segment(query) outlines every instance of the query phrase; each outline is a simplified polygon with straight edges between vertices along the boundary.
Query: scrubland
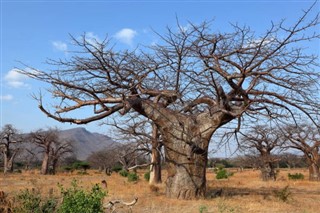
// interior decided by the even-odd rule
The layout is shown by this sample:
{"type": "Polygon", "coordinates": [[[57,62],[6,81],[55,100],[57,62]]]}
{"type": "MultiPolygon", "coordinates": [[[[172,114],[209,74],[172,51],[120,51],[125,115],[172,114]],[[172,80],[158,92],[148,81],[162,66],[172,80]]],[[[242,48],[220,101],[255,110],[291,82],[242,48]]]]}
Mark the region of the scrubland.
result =
{"type": "MultiPolygon", "coordinates": [[[[207,171],[207,197],[203,199],[191,200],[182,200],[170,199],[165,197],[165,185],[164,183],[151,187],[143,177],[145,171],[138,171],[139,176],[139,180],[135,182],[130,182],[125,178],[114,172],[110,177],[92,170],[85,175],[75,174],[68,174],[48,175],[44,176],[35,171],[22,172],[21,174],[14,174],[0,175],[0,191],[4,191],[12,199],[21,190],[28,188],[38,190],[44,197],[50,193],[59,198],[60,191],[58,187],[58,183],[68,187],[71,183],[73,179],[76,179],[81,187],[90,188],[95,184],[101,184],[102,179],[107,181],[107,195],[104,200],[106,203],[111,200],[120,199],[126,201],[131,201],[136,197],[139,199],[136,205],[132,208],[132,212],[142,213],[146,212],[155,213],[167,213],[228,212],[255,212],[274,213],[279,212],[302,213],[312,213],[320,212],[320,182],[312,182],[308,181],[308,173],[307,169],[297,169],[285,170],[283,169],[279,172],[277,181],[264,182],[260,180],[260,174],[258,170],[247,170],[241,171],[233,170],[234,174],[228,179],[216,180],[214,172],[207,171]],[[288,180],[288,173],[301,173],[305,175],[305,180],[288,180]],[[287,198],[286,202],[283,196],[287,198]]],[[[163,179],[165,183],[166,173],[163,171],[163,179]]]]}

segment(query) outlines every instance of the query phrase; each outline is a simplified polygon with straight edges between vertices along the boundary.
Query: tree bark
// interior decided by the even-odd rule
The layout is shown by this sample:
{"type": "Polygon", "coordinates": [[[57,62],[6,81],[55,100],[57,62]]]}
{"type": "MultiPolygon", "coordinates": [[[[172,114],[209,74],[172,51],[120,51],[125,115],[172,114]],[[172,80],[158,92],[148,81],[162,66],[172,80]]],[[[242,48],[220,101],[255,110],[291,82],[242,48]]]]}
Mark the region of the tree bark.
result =
{"type": "Polygon", "coordinates": [[[53,159],[52,162],[52,171],[51,171],[54,176],[56,174],[56,170],[58,163],[58,159],[53,159]]]}
{"type": "Polygon", "coordinates": [[[269,180],[275,181],[276,179],[276,173],[274,168],[271,162],[265,162],[263,166],[262,166],[260,170],[261,170],[261,174],[263,182],[264,181],[271,181],[269,180]]]}
{"type": "Polygon", "coordinates": [[[41,170],[41,174],[46,175],[48,174],[48,170],[49,158],[49,153],[45,152],[44,155],[42,162],[41,170]]]}
{"type": "Polygon", "coordinates": [[[10,151],[10,150],[5,149],[3,153],[4,157],[4,174],[13,172],[13,163],[16,153],[15,151],[12,155],[10,151]]]}
{"type": "Polygon", "coordinates": [[[151,162],[152,164],[150,168],[150,176],[149,183],[150,185],[154,184],[158,184],[162,182],[161,175],[161,156],[158,150],[153,148],[152,150],[151,157],[151,162]]]}
{"type": "Polygon", "coordinates": [[[313,148],[315,149],[308,150],[304,153],[308,163],[309,167],[309,180],[312,181],[320,181],[320,171],[319,164],[320,160],[319,149],[317,148],[313,148]]]}
{"type": "Polygon", "coordinates": [[[161,175],[161,152],[160,154],[161,145],[159,141],[159,137],[158,130],[157,126],[154,124],[152,126],[152,141],[151,160],[150,174],[149,183],[150,185],[154,184],[158,184],[162,182],[161,175]]]}
{"type": "Polygon", "coordinates": [[[262,163],[261,168],[260,166],[261,176],[263,181],[271,181],[269,180],[275,181],[276,179],[276,174],[273,162],[270,151],[262,150],[260,150],[261,157],[262,163]]]}
{"type": "Polygon", "coordinates": [[[309,180],[312,181],[320,181],[320,175],[319,164],[318,166],[316,162],[313,162],[309,167],[309,180]]]}
{"type": "Polygon", "coordinates": [[[8,173],[10,170],[8,167],[8,158],[6,154],[4,154],[4,174],[8,173]]]}
{"type": "Polygon", "coordinates": [[[177,123],[169,123],[159,128],[163,137],[164,142],[165,156],[167,164],[168,176],[166,182],[166,196],[170,198],[185,199],[191,199],[204,197],[206,192],[206,176],[207,156],[208,146],[211,136],[216,129],[211,126],[203,126],[189,119],[181,120],[177,123]]]}
{"type": "Polygon", "coordinates": [[[204,197],[206,192],[206,174],[207,156],[207,152],[202,155],[198,155],[188,158],[190,150],[188,146],[185,142],[181,141],[180,143],[176,143],[172,146],[165,146],[168,175],[166,183],[166,196],[170,198],[185,199],[190,199],[204,197]]]}

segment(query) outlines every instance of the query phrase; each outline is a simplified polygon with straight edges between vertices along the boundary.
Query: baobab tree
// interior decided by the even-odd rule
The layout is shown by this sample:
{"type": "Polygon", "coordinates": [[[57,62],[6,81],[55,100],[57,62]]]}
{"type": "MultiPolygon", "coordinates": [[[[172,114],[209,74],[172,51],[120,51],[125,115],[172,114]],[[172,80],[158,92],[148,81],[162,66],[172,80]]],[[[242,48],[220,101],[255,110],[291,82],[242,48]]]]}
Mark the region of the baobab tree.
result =
{"type": "Polygon", "coordinates": [[[307,161],[309,168],[309,180],[314,181],[320,181],[320,151],[319,153],[320,145],[320,129],[315,127],[310,124],[302,124],[298,125],[288,125],[283,128],[284,138],[286,142],[284,146],[288,148],[296,149],[302,151],[307,161]]]}
{"type": "Polygon", "coordinates": [[[55,172],[56,166],[59,159],[60,158],[64,155],[72,152],[72,147],[70,142],[59,139],[59,134],[57,129],[53,128],[48,128],[48,130],[39,129],[39,130],[32,132],[29,134],[29,138],[30,142],[34,144],[39,148],[41,153],[43,153],[43,155],[41,169],[40,173],[44,175],[48,174],[49,172],[49,165],[51,164],[54,174],[55,172]]]}
{"type": "Polygon", "coordinates": [[[204,22],[198,25],[190,23],[190,27],[186,28],[179,25],[174,29],[168,28],[165,34],[159,34],[159,43],[147,49],[142,45],[133,51],[125,50],[116,50],[111,40],[95,41],[87,38],[85,34],[80,39],[72,37],[76,50],[69,58],[47,61],[53,69],[47,71],[29,67],[19,71],[32,78],[48,83],[51,87],[48,91],[57,101],[52,109],[43,104],[47,101],[42,94],[33,96],[39,101],[39,109],[49,117],[61,122],[84,124],[104,119],[117,112],[121,115],[135,112],[151,120],[157,127],[162,137],[166,157],[168,176],[166,183],[166,195],[173,198],[188,199],[204,196],[206,191],[206,168],[209,143],[213,134],[223,125],[237,121],[236,130],[240,128],[242,123],[265,116],[277,119],[296,119],[295,111],[300,111],[316,125],[320,109],[318,102],[319,80],[320,74],[318,70],[317,56],[306,50],[304,46],[319,38],[319,16],[312,17],[312,6],[307,10],[290,27],[283,21],[272,25],[261,35],[256,34],[247,26],[232,25],[233,32],[212,32],[210,28],[211,22],[204,22]],[[92,114],[82,117],[75,114],[83,109],[92,109],[92,114]]]}
{"type": "Polygon", "coordinates": [[[56,174],[56,171],[58,163],[61,160],[65,157],[70,156],[73,152],[72,142],[59,139],[52,144],[51,143],[50,152],[50,159],[52,171],[51,172],[52,174],[56,174]]]}
{"type": "Polygon", "coordinates": [[[19,134],[17,129],[12,126],[11,124],[8,124],[3,127],[1,132],[0,133],[0,149],[2,156],[3,154],[4,173],[13,172],[13,164],[14,160],[18,153],[20,149],[18,144],[22,143],[22,138],[19,134]]]}
{"type": "Polygon", "coordinates": [[[258,152],[258,158],[256,159],[259,163],[259,167],[261,171],[261,176],[263,181],[276,180],[275,163],[279,160],[277,156],[273,153],[277,147],[278,151],[281,146],[282,140],[281,133],[277,128],[271,127],[267,125],[257,125],[252,127],[245,133],[243,133],[240,144],[240,149],[244,152],[249,152],[253,153],[258,152]]]}

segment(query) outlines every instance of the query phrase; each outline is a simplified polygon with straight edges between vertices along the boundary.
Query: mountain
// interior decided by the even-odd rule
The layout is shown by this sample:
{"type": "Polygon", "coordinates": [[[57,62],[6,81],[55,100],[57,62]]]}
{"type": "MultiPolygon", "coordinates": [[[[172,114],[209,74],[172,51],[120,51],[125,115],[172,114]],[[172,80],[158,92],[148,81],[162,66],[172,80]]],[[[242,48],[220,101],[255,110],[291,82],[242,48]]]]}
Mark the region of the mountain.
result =
{"type": "Polygon", "coordinates": [[[92,133],[86,130],[85,128],[79,127],[80,128],[75,128],[66,130],[62,130],[58,133],[61,139],[66,139],[72,141],[72,144],[74,148],[76,157],[80,160],[84,160],[92,153],[101,150],[109,148],[115,143],[111,138],[106,135],[97,133],[92,133]]]}

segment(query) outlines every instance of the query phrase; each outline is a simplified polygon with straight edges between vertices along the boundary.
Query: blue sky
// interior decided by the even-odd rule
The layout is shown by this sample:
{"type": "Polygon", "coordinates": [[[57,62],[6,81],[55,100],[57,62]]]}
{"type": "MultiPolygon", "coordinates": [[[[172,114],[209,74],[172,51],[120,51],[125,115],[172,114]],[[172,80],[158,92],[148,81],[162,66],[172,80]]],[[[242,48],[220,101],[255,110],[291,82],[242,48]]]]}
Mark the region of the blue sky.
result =
{"type": "MultiPolygon", "coordinates": [[[[271,25],[271,21],[277,22],[286,18],[288,25],[298,19],[303,9],[307,9],[313,2],[308,0],[300,1],[291,1],[287,0],[255,1],[217,1],[213,0],[201,1],[100,1],[67,1],[59,0],[29,1],[1,0],[1,6],[1,79],[0,84],[1,88],[0,125],[12,124],[21,131],[26,132],[48,126],[56,126],[63,129],[72,128],[78,126],[67,124],[61,124],[47,117],[38,110],[36,101],[31,97],[31,93],[38,93],[39,89],[43,89],[45,85],[15,73],[14,67],[24,68],[18,61],[28,64],[39,69],[44,69],[48,67],[44,62],[48,58],[63,58],[68,56],[68,50],[72,50],[69,34],[77,37],[84,33],[96,39],[102,39],[107,35],[117,42],[119,48],[135,48],[140,42],[147,45],[157,42],[157,37],[151,29],[161,33],[167,26],[176,27],[176,17],[178,17],[181,25],[187,25],[187,22],[200,23],[205,20],[214,20],[212,29],[223,32],[231,28],[229,23],[237,23],[250,26],[252,30],[262,33],[271,25]]],[[[107,134],[108,130],[107,126],[99,127],[98,122],[85,126],[88,130],[107,134]]],[[[318,41],[312,48],[320,49],[318,41]]],[[[315,10],[319,10],[319,2],[315,10]]]]}

